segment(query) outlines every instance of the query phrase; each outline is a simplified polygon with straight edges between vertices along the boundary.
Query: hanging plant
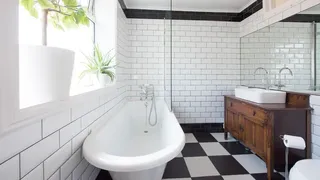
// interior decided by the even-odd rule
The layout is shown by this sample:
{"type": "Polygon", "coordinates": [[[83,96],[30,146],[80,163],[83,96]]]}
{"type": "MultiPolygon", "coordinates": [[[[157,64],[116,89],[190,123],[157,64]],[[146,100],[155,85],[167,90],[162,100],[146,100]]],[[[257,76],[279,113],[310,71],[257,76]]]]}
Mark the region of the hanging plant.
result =
{"type": "Polygon", "coordinates": [[[89,19],[86,10],[79,4],[78,4],[77,0],[21,0],[20,3],[34,18],[39,18],[39,13],[42,13],[41,21],[42,23],[42,45],[47,46],[47,32],[48,22],[52,24],[56,28],[62,30],[69,28],[75,28],[79,26],[79,25],[83,25],[88,26],[89,24],[89,19]]]}

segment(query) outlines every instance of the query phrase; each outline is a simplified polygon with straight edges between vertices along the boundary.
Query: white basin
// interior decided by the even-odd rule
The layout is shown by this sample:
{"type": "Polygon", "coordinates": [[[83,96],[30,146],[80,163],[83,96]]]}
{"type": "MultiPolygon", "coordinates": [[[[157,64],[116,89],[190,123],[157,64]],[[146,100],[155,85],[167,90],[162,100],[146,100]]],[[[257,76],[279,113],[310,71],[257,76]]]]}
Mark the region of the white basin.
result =
{"type": "Polygon", "coordinates": [[[236,88],[235,91],[235,96],[239,98],[243,99],[257,103],[285,103],[286,101],[286,92],[269,90],[260,89],[252,88],[236,88]]]}

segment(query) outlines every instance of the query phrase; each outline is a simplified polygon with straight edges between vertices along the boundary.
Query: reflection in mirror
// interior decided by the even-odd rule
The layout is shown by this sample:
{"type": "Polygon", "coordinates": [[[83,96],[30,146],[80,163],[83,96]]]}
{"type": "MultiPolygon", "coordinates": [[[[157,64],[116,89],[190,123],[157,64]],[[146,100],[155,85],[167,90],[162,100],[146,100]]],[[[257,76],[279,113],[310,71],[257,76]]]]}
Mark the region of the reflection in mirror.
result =
{"type": "Polygon", "coordinates": [[[312,35],[311,29],[313,23],[279,22],[270,26],[253,33],[241,39],[241,81],[242,85],[245,85],[259,87],[265,87],[267,82],[271,88],[276,88],[305,89],[309,89],[311,84],[311,75],[310,71],[311,67],[311,57],[312,35]],[[264,68],[268,73],[270,77],[266,78],[267,74],[264,70],[256,70],[259,68],[264,68]]]}
{"type": "Polygon", "coordinates": [[[320,90],[320,22],[320,9],[320,5],[319,5],[274,24],[241,38],[241,85],[252,87],[267,88],[281,90],[297,90],[301,91],[312,90],[320,90]]]}

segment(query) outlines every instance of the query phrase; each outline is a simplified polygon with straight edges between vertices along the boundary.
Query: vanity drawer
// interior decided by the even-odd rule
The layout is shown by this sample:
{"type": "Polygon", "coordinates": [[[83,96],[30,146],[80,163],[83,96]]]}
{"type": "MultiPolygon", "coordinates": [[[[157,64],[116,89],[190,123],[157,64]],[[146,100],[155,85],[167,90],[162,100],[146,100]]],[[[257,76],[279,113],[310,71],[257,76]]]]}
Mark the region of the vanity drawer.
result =
{"type": "Polygon", "coordinates": [[[249,117],[253,119],[257,123],[264,125],[266,123],[267,119],[267,113],[263,110],[261,109],[245,103],[233,100],[227,99],[226,103],[227,108],[231,110],[239,113],[249,117]]]}

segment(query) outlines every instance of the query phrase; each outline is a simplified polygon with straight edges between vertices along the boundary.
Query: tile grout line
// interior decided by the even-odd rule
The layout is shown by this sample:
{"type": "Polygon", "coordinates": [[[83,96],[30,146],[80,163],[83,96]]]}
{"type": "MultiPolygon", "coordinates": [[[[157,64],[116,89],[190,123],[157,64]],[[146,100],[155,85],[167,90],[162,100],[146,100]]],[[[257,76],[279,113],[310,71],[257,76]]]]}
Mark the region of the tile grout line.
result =
{"type": "Polygon", "coordinates": [[[21,179],[21,153],[19,153],[19,179],[21,179]]]}
{"type": "MultiPolygon", "coordinates": [[[[62,129],[63,128],[69,125],[74,122],[70,122],[70,123],[64,126],[60,129],[59,129],[47,136],[43,138],[38,141],[37,141],[26,148],[11,156],[4,161],[0,163],[0,166],[9,160],[13,158],[22,152],[27,150],[36,144],[37,144],[43,140],[56,133],[62,129]]],[[[120,104],[125,98],[123,98],[122,100],[115,105],[101,116],[99,117],[94,121],[87,126],[88,128],[91,125],[104,115],[110,111],[116,106],[120,104]]],[[[83,132],[84,129],[83,129],[70,140],[66,143],[63,146],[73,139],[74,137],[78,135],[82,132],[83,132]]],[[[78,120],[81,118],[76,119],[78,120]]],[[[59,140],[60,142],[60,137],[59,140]]]]}

